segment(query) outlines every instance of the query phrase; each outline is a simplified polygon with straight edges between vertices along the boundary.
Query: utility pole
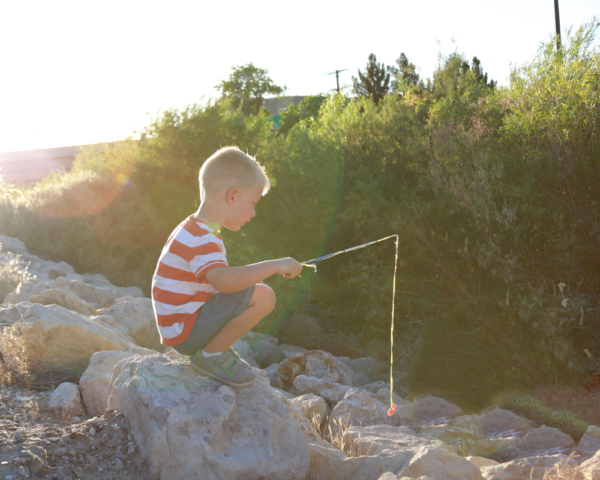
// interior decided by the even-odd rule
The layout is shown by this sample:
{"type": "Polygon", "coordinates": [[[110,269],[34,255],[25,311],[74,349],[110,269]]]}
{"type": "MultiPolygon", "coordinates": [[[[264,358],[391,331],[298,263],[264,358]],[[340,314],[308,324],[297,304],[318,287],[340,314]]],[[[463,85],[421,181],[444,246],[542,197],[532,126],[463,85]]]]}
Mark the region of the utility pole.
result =
{"type": "Polygon", "coordinates": [[[554,0],[555,18],[555,25],[557,37],[556,43],[557,41],[557,50],[560,50],[561,46],[561,41],[560,24],[559,7],[558,0],[554,0]]]}
{"type": "MultiPolygon", "coordinates": [[[[333,72],[327,74],[325,75],[330,75],[335,74],[336,76],[337,91],[338,95],[340,93],[339,78],[339,73],[345,71],[349,70],[347,69],[343,69],[345,70],[336,70],[333,72]]],[[[556,3],[557,0],[555,0],[556,3]]]]}

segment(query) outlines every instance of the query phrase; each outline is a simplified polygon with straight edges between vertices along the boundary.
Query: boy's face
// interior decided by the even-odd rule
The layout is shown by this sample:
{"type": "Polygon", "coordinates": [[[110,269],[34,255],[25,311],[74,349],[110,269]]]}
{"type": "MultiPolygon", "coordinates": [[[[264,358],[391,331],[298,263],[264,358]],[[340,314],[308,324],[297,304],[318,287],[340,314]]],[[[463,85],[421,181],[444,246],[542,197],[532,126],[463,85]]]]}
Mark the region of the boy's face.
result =
{"type": "Polygon", "coordinates": [[[242,189],[240,190],[232,188],[228,194],[228,202],[229,208],[226,222],[224,226],[233,231],[239,230],[244,224],[249,222],[255,215],[255,205],[259,202],[262,197],[263,189],[262,185],[248,190],[242,189]]]}

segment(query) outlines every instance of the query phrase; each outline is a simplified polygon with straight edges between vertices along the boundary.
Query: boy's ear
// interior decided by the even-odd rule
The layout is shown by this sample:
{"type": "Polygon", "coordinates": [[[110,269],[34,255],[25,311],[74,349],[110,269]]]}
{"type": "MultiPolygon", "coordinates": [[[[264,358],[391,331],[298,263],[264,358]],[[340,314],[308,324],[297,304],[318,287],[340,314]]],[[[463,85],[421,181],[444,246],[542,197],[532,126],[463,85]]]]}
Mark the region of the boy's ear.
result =
{"type": "Polygon", "coordinates": [[[230,206],[234,203],[235,197],[236,197],[238,193],[238,189],[237,189],[233,187],[227,191],[226,203],[230,206]]]}

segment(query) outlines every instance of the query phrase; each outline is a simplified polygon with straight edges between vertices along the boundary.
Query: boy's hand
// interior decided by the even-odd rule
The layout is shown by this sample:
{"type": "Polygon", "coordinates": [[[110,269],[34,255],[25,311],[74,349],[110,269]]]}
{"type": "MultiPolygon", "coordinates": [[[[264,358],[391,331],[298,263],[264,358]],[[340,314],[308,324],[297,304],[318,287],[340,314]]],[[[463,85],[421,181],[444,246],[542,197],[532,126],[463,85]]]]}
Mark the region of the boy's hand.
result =
{"type": "Polygon", "coordinates": [[[277,260],[277,274],[282,275],[286,278],[294,278],[300,275],[303,267],[300,263],[291,257],[288,257],[277,260]]]}

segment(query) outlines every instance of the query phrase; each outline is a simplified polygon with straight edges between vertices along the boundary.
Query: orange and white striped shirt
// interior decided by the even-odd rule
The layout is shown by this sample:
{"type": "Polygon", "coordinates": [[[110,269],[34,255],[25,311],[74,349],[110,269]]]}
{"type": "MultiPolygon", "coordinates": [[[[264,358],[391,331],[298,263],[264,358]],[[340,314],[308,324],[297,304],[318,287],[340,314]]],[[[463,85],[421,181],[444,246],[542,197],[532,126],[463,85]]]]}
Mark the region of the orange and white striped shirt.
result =
{"type": "Polygon", "coordinates": [[[191,215],[177,226],[169,238],[161,253],[152,283],[152,301],[162,345],[173,346],[182,343],[188,336],[193,326],[198,309],[209,299],[219,292],[206,281],[205,274],[213,268],[229,266],[226,257],[226,251],[221,236],[202,221],[191,215]]]}

